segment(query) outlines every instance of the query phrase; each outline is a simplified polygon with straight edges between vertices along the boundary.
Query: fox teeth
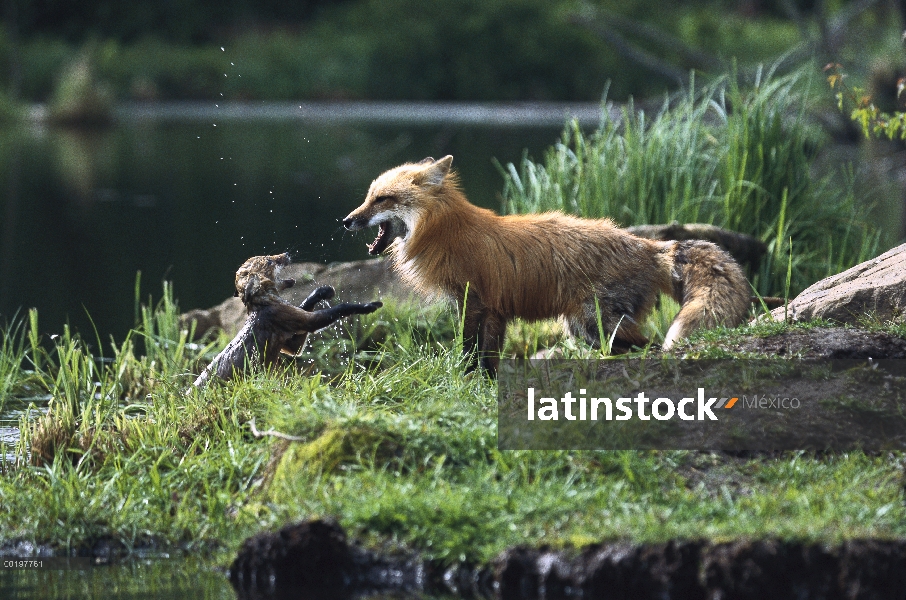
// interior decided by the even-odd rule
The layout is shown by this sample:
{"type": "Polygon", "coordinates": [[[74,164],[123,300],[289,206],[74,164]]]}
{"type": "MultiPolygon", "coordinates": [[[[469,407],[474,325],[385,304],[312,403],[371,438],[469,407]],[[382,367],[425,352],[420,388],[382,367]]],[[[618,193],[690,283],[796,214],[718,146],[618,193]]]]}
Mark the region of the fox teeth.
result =
{"type": "Polygon", "coordinates": [[[379,224],[379,232],[377,236],[373,242],[367,246],[369,253],[373,254],[375,253],[375,249],[382,241],[385,236],[386,236],[388,227],[387,222],[383,222],[379,224]]]}

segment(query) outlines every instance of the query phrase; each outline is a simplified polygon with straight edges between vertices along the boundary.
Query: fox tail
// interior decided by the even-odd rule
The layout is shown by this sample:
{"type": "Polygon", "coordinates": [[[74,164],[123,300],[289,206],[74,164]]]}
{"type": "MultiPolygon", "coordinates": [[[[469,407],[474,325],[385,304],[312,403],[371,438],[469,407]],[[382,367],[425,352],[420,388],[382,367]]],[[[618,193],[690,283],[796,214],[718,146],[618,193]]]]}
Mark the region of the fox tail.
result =
{"type": "Polygon", "coordinates": [[[749,285],[740,267],[727,252],[710,242],[692,240],[688,241],[673,242],[673,296],[682,306],[668,331],[663,344],[663,349],[669,349],[674,343],[700,328],[712,328],[720,325],[734,327],[745,321],[750,305],[749,285]]]}

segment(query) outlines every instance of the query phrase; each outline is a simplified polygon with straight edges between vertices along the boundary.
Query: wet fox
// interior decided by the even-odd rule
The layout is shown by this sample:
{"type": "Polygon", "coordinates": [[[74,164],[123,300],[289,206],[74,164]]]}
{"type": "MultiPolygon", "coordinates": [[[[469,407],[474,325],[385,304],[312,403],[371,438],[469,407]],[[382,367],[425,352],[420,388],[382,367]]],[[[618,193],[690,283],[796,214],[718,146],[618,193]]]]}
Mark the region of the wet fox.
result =
{"type": "Polygon", "coordinates": [[[282,299],[278,293],[294,285],[294,279],[279,279],[279,270],[290,263],[288,252],[280,255],[251,257],[236,272],[235,292],[247,309],[248,317],[238,334],[195,380],[195,387],[201,387],[214,375],[222,379],[228,379],[250,367],[262,364],[268,366],[275,363],[280,353],[296,356],[304,346],[308,334],[328,326],[347,315],[372,313],[383,305],[380,301],[363,304],[342,303],[322,310],[313,310],[320,301],[334,298],[335,290],[330,286],[317,287],[298,308],[282,299]]]}
{"type": "Polygon", "coordinates": [[[470,203],[461,190],[456,174],[451,171],[452,155],[438,160],[431,158],[390,169],[373,181],[363,204],[351,212],[342,222],[349,231],[378,226],[378,236],[368,247],[369,254],[378,255],[389,248],[395,270],[401,278],[425,294],[446,296],[465,304],[464,337],[467,351],[478,350],[473,359],[494,376],[508,320],[518,317],[529,320],[562,317],[568,332],[599,346],[598,315],[608,338],[613,333],[613,351],[625,352],[648,343],[639,326],[656,303],[659,293],[667,293],[683,305],[667,334],[663,347],[667,348],[696,329],[720,325],[735,326],[744,321],[750,305],[749,286],[738,264],[723,249],[704,241],[657,241],[634,236],[607,219],[584,219],[557,213],[501,216],[470,203]]]}

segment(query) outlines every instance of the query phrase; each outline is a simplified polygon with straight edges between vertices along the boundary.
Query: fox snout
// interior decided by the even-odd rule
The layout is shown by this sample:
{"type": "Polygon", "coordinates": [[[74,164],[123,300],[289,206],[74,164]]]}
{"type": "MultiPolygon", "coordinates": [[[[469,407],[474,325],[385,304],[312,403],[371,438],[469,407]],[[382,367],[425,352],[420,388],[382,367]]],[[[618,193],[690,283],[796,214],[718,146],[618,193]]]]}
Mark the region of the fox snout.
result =
{"type": "Polygon", "coordinates": [[[346,229],[351,231],[361,229],[366,227],[368,219],[363,217],[353,217],[354,213],[352,213],[343,219],[342,224],[346,229]]]}

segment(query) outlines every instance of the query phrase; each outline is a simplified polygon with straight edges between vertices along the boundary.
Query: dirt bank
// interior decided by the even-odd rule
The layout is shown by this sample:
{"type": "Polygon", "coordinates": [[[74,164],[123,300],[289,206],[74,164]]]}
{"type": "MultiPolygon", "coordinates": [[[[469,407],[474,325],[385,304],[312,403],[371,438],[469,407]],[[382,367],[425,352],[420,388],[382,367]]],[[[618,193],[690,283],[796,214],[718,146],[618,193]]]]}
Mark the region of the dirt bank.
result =
{"type": "Polygon", "coordinates": [[[716,543],[697,540],[675,541],[659,544],[600,543],[577,550],[558,551],[544,548],[517,547],[505,551],[487,566],[459,566],[445,569],[411,556],[380,556],[349,543],[342,528],[331,522],[313,521],[288,526],[275,533],[262,533],[246,540],[230,569],[230,579],[241,598],[347,598],[385,592],[496,598],[507,600],[589,598],[684,600],[732,598],[781,600],[878,598],[906,598],[906,540],[850,540],[836,546],[796,541],[764,540],[716,543]]]}

